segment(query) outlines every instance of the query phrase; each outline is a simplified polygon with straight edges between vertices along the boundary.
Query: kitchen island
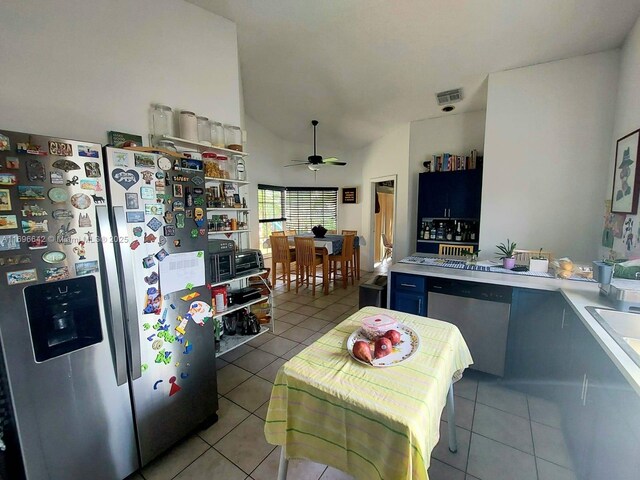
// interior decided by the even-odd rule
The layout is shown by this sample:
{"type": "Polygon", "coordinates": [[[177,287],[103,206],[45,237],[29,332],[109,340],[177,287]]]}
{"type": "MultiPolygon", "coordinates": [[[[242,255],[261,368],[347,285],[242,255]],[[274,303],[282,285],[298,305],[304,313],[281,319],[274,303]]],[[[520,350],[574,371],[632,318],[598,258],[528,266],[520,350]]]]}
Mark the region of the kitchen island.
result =
{"type": "Polygon", "coordinates": [[[588,311],[587,306],[611,308],[604,297],[600,297],[598,283],[432,266],[398,263],[389,269],[388,305],[393,309],[441,319],[458,324],[476,362],[471,368],[499,376],[505,386],[547,399],[557,404],[562,412],[562,427],[568,440],[579,478],[636,478],[640,463],[635,447],[640,439],[640,368],[588,311]]]}

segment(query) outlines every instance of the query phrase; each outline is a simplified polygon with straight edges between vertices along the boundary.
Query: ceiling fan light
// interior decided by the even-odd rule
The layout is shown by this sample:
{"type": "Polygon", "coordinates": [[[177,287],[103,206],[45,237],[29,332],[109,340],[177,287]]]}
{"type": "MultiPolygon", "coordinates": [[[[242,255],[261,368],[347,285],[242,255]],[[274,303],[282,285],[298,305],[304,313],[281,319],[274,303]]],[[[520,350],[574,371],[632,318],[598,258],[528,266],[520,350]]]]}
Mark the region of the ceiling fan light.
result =
{"type": "Polygon", "coordinates": [[[321,168],[317,165],[310,164],[309,166],[308,164],[308,169],[312,171],[316,172],[321,168]]]}

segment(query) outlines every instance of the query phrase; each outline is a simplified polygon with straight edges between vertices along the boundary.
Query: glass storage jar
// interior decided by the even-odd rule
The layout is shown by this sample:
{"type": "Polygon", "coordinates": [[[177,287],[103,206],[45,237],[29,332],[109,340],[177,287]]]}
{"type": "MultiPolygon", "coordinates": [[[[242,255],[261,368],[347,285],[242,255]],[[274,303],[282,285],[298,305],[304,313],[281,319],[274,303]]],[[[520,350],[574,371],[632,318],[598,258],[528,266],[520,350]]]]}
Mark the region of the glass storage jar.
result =
{"type": "Polygon", "coordinates": [[[216,160],[218,156],[213,152],[203,152],[202,156],[204,164],[205,177],[216,178],[221,178],[221,174],[223,174],[216,160]]]}
{"type": "Polygon", "coordinates": [[[227,156],[223,155],[217,155],[217,161],[220,168],[223,174],[221,178],[230,179],[235,179],[235,172],[232,172],[232,169],[230,165],[230,162],[227,156]]]}
{"type": "Polygon", "coordinates": [[[223,123],[212,120],[210,123],[211,127],[210,126],[211,132],[211,141],[213,146],[220,148],[225,148],[224,131],[223,123]]]}
{"type": "Polygon", "coordinates": [[[231,150],[242,151],[242,133],[241,129],[237,126],[229,125],[225,125],[225,139],[226,147],[231,150]]]}
{"type": "Polygon", "coordinates": [[[164,135],[173,136],[173,110],[168,106],[160,104],[156,104],[152,111],[152,120],[153,136],[160,136],[164,135]]]}
{"type": "Polygon", "coordinates": [[[244,160],[242,156],[238,155],[233,155],[232,157],[234,161],[235,169],[236,174],[235,175],[236,179],[242,181],[246,181],[246,173],[244,160]]]}
{"type": "Polygon", "coordinates": [[[198,138],[197,119],[195,113],[190,111],[182,110],[180,113],[179,123],[180,125],[180,134],[181,138],[190,141],[197,142],[198,138]]]}
{"type": "Polygon", "coordinates": [[[210,123],[208,118],[203,116],[197,116],[197,126],[198,142],[203,143],[207,145],[211,145],[211,136],[210,123]]]}

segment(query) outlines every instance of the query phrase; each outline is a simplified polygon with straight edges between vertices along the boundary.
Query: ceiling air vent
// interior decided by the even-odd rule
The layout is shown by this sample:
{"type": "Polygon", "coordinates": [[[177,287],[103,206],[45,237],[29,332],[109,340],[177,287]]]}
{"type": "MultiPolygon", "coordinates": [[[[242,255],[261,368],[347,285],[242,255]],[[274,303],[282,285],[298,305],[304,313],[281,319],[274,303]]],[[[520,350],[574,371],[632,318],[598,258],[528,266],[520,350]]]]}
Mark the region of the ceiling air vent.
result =
{"type": "Polygon", "coordinates": [[[449,104],[457,102],[462,100],[462,88],[450,90],[448,91],[440,92],[436,94],[438,103],[440,106],[449,104]]]}

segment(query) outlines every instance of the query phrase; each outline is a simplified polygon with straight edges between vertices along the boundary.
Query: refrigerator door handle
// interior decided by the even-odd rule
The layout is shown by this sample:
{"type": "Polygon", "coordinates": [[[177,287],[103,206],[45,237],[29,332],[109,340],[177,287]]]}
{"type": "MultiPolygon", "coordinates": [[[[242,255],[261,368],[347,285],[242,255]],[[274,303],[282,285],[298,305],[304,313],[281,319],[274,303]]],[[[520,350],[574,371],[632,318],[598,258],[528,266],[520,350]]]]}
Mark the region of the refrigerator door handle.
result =
{"type": "Polygon", "coordinates": [[[104,265],[106,280],[103,287],[106,291],[106,296],[110,314],[109,320],[114,348],[114,356],[117,385],[120,386],[127,382],[126,348],[124,326],[124,317],[121,300],[119,296],[119,289],[111,287],[119,285],[116,263],[116,255],[112,240],[112,233],[109,224],[108,211],[106,206],[98,205],[96,209],[98,236],[108,240],[101,243],[102,251],[105,260],[104,265]]]}
{"type": "Polygon", "coordinates": [[[126,287],[122,289],[122,294],[125,302],[126,326],[128,333],[131,363],[130,367],[131,381],[140,378],[142,374],[141,367],[141,352],[137,305],[135,297],[133,268],[132,259],[132,251],[128,245],[122,245],[123,240],[128,238],[127,226],[124,208],[116,205],[113,209],[115,221],[116,231],[119,241],[123,275],[122,284],[133,290],[132,292],[128,292],[126,287]]]}

